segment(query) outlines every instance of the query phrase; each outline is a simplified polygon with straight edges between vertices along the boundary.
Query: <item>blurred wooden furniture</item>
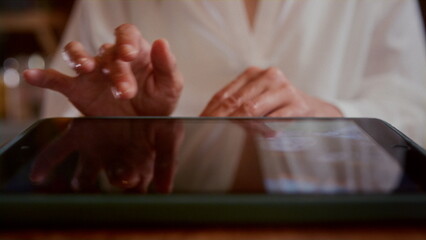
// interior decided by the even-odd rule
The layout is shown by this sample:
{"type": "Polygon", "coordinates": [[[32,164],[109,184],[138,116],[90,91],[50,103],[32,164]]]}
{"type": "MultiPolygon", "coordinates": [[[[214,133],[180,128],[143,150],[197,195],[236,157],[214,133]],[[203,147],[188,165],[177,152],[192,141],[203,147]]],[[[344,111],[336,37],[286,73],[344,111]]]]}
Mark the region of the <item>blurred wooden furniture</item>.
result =
{"type": "Polygon", "coordinates": [[[6,11],[0,12],[0,32],[13,33],[30,33],[34,34],[38,42],[46,55],[50,55],[54,53],[56,49],[58,43],[57,38],[55,34],[55,29],[59,29],[64,25],[66,18],[62,13],[58,12],[51,12],[39,9],[28,9],[30,10],[18,11],[6,11]]]}

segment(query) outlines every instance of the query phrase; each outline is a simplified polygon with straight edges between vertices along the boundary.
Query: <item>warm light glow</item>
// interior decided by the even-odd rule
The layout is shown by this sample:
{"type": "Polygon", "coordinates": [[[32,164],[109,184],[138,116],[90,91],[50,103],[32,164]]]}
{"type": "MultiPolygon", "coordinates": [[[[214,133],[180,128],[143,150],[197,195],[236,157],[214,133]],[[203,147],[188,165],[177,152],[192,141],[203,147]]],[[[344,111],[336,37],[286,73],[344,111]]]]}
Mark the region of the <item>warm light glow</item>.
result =
{"type": "Polygon", "coordinates": [[[6,87],[11,88],[15,88],[19,86],[20,82],[20,76],[19,72],[16,69],[12,68],[8,68],[4,71],[3,76],[3,80],[6,87]]]}
{"type": "Polygon", "coordinates": [[[39,54],[33,53],[28,59],[28,68],[32,69],[33,68],[44,69],[45,67],[45,62],[43,58],[39,54]]]}

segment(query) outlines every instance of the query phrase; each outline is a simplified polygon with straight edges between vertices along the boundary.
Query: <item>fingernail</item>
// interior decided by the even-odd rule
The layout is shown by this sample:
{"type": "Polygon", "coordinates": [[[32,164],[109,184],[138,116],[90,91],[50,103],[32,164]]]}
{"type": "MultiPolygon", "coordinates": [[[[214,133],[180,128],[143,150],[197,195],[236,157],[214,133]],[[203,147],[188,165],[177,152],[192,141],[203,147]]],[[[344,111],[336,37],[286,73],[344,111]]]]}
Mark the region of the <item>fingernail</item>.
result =
{"type": "Polygon", "coordinates": [[[93,67],[91,62],[90,59],[83,57],[84,58],[79,58],[76,62],[74,66],[74,69],[78,71],[84,71],[86,72],[92,70],[93,67]]]}
{"type": "Polygon", "coordinates": [[[80,70],[82,68],[83,64],[81,63],[76,63],[74,67],[76,70],[80,70]]]}
{"type": "Polygon", "coordinates": [[[110,74],[110,70],[107,68],[102,68],[102,72],[105,76],[106,75],[110,74]]]}
{"type": "Polygon", "coordinates": [[[114,87],[112,87],[112,92],[115,98],[121,98],[123,95],[124,94],[130,91],[130,84],[126,82],[120,82],[114,87]]]}
{"type": "Polygon", "coordinates": [[[80,66],[82,65],[78,63],[73,61],[72,60],[67,52],[63,51],[62,54],[63,60],[67,63],[70,68],[75,69],[82,67],[80,66]]]}
{"type": "Polygon", "coordinates": [[[112,95],[113,93],[114,98],[119,99],[121,98],[122,94],[121,90],[120,92],[116,87],[111,87],[112,95]]]}
{"type": "Polygon", "coordinates": [[[123,93],[125,93],[129,91],[130,89],[130,84],[127,82],[120,82],[117,84],[117,88],[123,93]]]}
{"type": "Polygon", "coordinates": [[[133,56],[137,54],[138,52],[132,45],[126,44],[124,45],[122,45],[122,52],[127,56],[133,56]]]}
{"type": "Polygon", "coordinates": [[[36,184],[40,184],[43,183],[44,178],[43,176],[38,174],[39,175],[35,174],[31,174],[29,178],[30,178],[30,181],[36,184]]]}
{"type": "Polygon", "coordinates": [[[83,65],[84,69],[84,71],[88,73],[88,72],[92,72],[95,69],[96,65],[95,61],[91,60],[93,59],[87,58],[82,58],[81,60],[80,58],[80,63],[83,65]]]}
{"type": "Polygon", "coordinates": [[[88,61],[88,59],[86,58],[82,58],[78,59],[76,66],[76,68],[78,67],[80,68],[85,65],[88,61]]]}

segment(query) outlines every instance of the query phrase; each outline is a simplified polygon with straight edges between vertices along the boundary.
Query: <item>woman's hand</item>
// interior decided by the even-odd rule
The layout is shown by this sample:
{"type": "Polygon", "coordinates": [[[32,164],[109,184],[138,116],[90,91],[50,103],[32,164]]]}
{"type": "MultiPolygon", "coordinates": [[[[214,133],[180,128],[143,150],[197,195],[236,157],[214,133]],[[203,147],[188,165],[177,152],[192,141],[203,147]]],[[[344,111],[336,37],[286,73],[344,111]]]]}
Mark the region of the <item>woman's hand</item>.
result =
{"type": "Polygon", "coordinates": [[[180,96],[183,84],[183,79],[176,66],[175,58],[171,52],[168,43],[164,40],[157,40],[151,46],[142,36],[135,26],[128,24],[124,24],[115,29],[116,40],[115,44],[105,44],[101,47],[98,56],[90,56],[79,42],[70,42],[65,48],[64,53],[65,59],[74,70],[78,73],[78,77],[70,77],[51,69],[46,70],[36,69],[31,69],[24,72],[25,79],[32,85],[57,91],[65,95],[84,115],[91,116],[151,116],[170,115],[173,111],[180,96]]]}
{"type": "Polygon", "coordinates": [[[308,95],[294,87],[279,69],[271,68],[264,70],[255,67],[251,67],[216,94],[214,96],[200,116],[211,116],[224,117],[228,116],[239,117],[261,117],[265,116],[272,117],[342,117],[342,114],[337,107],[331,104],[314,97],[308,95]]]}

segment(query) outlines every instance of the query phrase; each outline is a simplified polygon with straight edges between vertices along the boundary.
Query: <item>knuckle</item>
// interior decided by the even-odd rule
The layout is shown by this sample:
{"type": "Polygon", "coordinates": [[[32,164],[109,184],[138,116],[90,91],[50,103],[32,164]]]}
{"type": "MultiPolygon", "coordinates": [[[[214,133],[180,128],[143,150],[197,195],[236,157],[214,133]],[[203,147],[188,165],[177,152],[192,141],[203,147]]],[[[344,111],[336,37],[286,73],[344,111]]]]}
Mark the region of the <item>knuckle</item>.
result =
{"type": "Polygon", "coordinates": [[[219,92],[215,94],[212,99],[215,102],[221,102],[225,100],[227,98],[228,94],[227,92],[219,92]]]}
{"type": "Polygon", "coordinates": [[[292,97],[293,98],[299,100],[303,100],[301,99],[302,97],[298,91],[295,87],[291,85],[287,85],[285,88],[292,97]]]}
{"type": "Polygon", "coordinates": [[[129,76],[124,72],[119,70],[117,71],[112,71],[109,69],[110,70],[109,74],[112,80],[116,82],[126,82],[128,80],[129,76]]]}
{"type": "Polygon", "coordinates": [[[221,102],[222,106],[226,109],[233,109],[237,108],[240,104],[240,99],[234,96],[231,96],[227,98],[222,101],[221,102]]]}
{"type": "Polygon", "coordinates": [[[277,78],[281,75],[282,75],[281,71],[277,68],[275,67],[271,67],[267,69],[265,75],[270,78],[277,78]]]}
{"type": "Polygon", "coordinates": [[[241,112],[243,112],[246,116],[250,116],[253,117],[258,115],[258,108],[256,103],[252,101],[248,101],[244,103],[243,103],[240,108],[241,112]]]}
{"type": "Polygon", "coordinates": [[[273,67],[269,67],[271,68],[266,69],[265,73],[266,77],[271,78],[283,78],[284,75],[283,74],[279,68],[273,67]]]}
{"type": "Polygon", "coordinates": [[[302,100],[304,99],[296,99],[293,103],[293,107],[291,108],[292,112],[292,116],[297,117],[306,117],[308,116],[313,117],[312,112],[313,114],[311,106],[305,101],[302,100]]]}
{"type": "Polygon", "coordinates": [[[265,72],[265,77],[268,79],[273,81],[277,83],[283,83],[287,84],[288,82],[286,78],[280,69],[275,67],[269,67],[265,72]]]}

